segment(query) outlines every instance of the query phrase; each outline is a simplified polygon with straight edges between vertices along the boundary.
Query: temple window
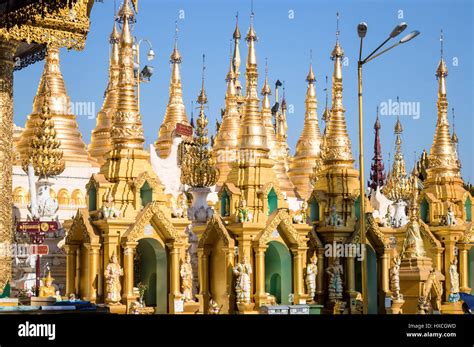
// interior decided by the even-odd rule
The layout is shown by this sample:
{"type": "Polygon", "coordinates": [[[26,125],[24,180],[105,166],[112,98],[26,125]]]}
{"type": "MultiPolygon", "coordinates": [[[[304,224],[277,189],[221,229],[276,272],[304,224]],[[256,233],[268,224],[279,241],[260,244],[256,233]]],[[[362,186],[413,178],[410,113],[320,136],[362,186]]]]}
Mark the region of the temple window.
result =
{"type": "Polygon", "coordinates": [[[77,189],[72,192],[71,203],[76,206],[85,206],[86,204],[86,203],[83,192],[81,190],[77,189]]]}
{"type": "Polygon", "coordinates": [[[319,205],[317,201],[316,200],[312,200],[310,204],[310,217],[312,222],[321,220],[320,219],[319,210],[319,205]]]}
{"type": "Polygon", "coordinates": [[[68,190],[63,188],[64,189],[60,189],[58,193],[58,204],[64,206],[69,205],[70,199],[69,193],[68,190]]]}
{"type": "Polygon", "coordinates": [[[269,214],[270,214],[275,210],[278,208],[278,197],[274,189],[272,188],[269,193],[267,198],[268,202],[268,206],[269,214]]]}
{"type": "Polygon", "coordinates": [[[144,207],[149,203],[153,201],[153,194],[152,196],[153,191],[148,182],[145,182],[141,188],[140,191],[140,195],[142,207],[144,207]]]}
{"type": "Polygon", "coordinates": [[[230,215],[230,198],[226,190],[224,190],[221,196],[220,201],[221,206],[220,209],[221,210],[220,212],[222,217],[225,217],[230,215]]]}
{"type": "Polygon", "coordinates": [[[420,205],[420,216],[422,220],[426,223],[430,222],[429,221],[429,205],[426,199],[423,199],[420,205]]]}
{"type": "Polygon", "coordinates": [[[96,211],[97,209],[97,194],[95,186],[91,186],[89,189],[88,193],[89,201],[89,211],[96,211]]]}
{"type": "Polygon", "coordinates": [[[466,220],[467,222],[471,222],[472,220],[472,206],[471,199],[468,197],[466,200],[465,204],[466,220]]]}
{"type": "Polygon", "coordinates": [[[354,205],[355,211],[355,215],[356,219],[359,219],[360,217],[360,206],[361,198],[359,195],[355,201],[354,205]]]}

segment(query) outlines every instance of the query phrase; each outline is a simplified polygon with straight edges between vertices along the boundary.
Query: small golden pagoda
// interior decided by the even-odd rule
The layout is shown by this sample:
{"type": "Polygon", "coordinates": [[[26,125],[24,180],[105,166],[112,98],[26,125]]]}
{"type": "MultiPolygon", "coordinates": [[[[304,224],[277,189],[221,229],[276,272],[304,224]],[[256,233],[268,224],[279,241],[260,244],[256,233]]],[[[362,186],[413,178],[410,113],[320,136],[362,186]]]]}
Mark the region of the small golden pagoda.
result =
{"type": "Polygon", "coordinates": [[[193,230],[199,238],[198,245],[199,276],[200,290],[198,297],[201,312],[207,312],[211,298],[221,305],[223,313],[241,312],[248,313],[267,303],[273,294],[277,302],[288,303],[290,293],[294,293],[295,302],[303,302],[306,298],[304,285],[303,270],[306,263],[307,237],[310,227],[305,224],[294,224],[288,210],[288,206],[283,196],[274,168],[275,161],[270,159],[266,133],[259,105],[257,86],[258,75],[255,42],[257,37],[254,28],[252,14],[250,27],[246,39],[249,47],[246,65],[246,93],[238,145],[239,158],[234,164],[218,194],[219,198],[214,216],[204,225],[194,225],[193,230]],[[248,302],[236,302],[233,269],[236,264],[250,265],[255,276],[251,276],[249,298],[248,302]],[[285,269],[279,270],[270,266],[272,259],[285,269]],[[275,281],[280,276],[280,291],[275,281]],[[277,260],[278,254],[282,256],[282,260],[277,260]]]}
{"type": "Polygon", "coordinates": [[[153,299],[149,304],[156,306],[156,313],[175,313],[175,300],[181,299],[179,270],[180,260],[184,256],[187,237],[184,231],[189,222],[186,218],[172,218],[172,213],[162,187],[150,164],[149,155],[143,148],[144,141],[143,130],[135,93],[135,86],[133,80],[133,37],[130,30],[130,20],[135,15],[130,6],[130,0],[125,0],[120,11],[122,26],[120,38],[119,73],[117,110],[113,116],[111,135],[112,149],[98,174],[93,174],[87,188],[88,209],[79,209],[73,220],[67,235],[65,248],[67,253],[67,278],[66,295],[73,293],[82,299],[108,303],[112,312],[125,313],[138,296],[134,288],[141,282],[149,286],[149,290],[153,299]],[[111,288],[107,279],[113,275],[115,286],[111,288]],[[134,274],[135,266],[141,267],[140,273],[134,274]],[[123,286],[120,286],[122,270],[123,268],[123,286]]]}
{"type": "Polygon", "coordinates": [[[91,156],[96,159],[101,166],[106,160],[105,156],[112,148],[110,136],[110,132],[112,124],[112,118],[117,106],[118,90],[119,62],[119,35],[115,21],[109,42],[111,47],[109,62],[109,81],[104,96],[104,101],[102,107],[97,116],[96,125],[95,129],[91,132],[91,142],[88,147],[88,150],[91,156]]]}
{"type": "Polygon", "coordinates": [[[297,143],[295,155],[292,159],[288,173],[289,176],[295,186],[300,197],[306,200],[311,193],[312,187],[310,180],[316,160],[320,154],[320,150],[322,139],[318,121],[317,106],[317,101],[314,83],[316,80],[311,63],[306,80],[308,84],[305,103],[306,107],[306,111],[303,129],[297,143]]]}
{"type": "Polygon", "coordinates": [[[29,145],[34,134],[34,129],[39,121],[45,105],[49,111],[57,137],[60,142],[60,146],[66,166],[84,166],[89,167],[98,165],[95,160],[91,158],[87,150],[78,127],[76,116],[72,114],[70,97],[68,96],[59,63],[59,49],[52,46],[48,46],[44,69],[33,104],[33,109],[26,122],[25,129],[17,146],[17,149],[20,155],[20,162],[26,159],[28,155],[29,145]]]}
{"type": "Polygon", "coordinates": [[[354,232],[356,217],[356,200],[359,194],[358,172],[354,168],[354,160],[352,159],[351,142],[348,136],[345,115],[345,111],[342,101],[342,63],[343,51],[337,38],[332,55],[334,63],[332,94],[332,101],[331,116],[321,148],[321,160],[317,160],[316,171],[316,182],[309,200],[312,204],[314,221],[318,221],[318,232],[328,236],[328,240],[332,240],[335,236],[333,228],[337,226],[339,230],[344,230],[348,233],[354,232]],[[331,214],[340,218],[338,225],[330,225],[331,214]]]}
{"type": "MultiPolygon", "coordinates": [[[[460,173],[461,165],[457,155],[455,144],[452,139],[450,132],[447,111],[448,107],[446,81],[448,71],[443,54],[443,34],[441,31],[441,57],[436,72],[438,83],[438,98],[437,105],[438,115],[433,143],[428,156],[424,188],[420,196],[420,218],[429,225],[432,232],[442,243],[444,247],[444,263],[445,275],[444,302],[448,301],[452,285],[451,278],[447,272],[454,260],[459,258],[460,288],[461,292],[472,293],[468,281],[468,255],[472,245],[472,196],[464,187],[464,183],[460,173]]],[[[452,303],[444,304],[445,310],[460,313],[460,306],[452,303]]]]}
{"type": "Polygon", "coordinates": [[[155,143],[155,148],[162,159],[169,155],[171,149],[173,133],[178,123],[189,125],[182,96],[182,87],[181,80],[180,65],[182,62],[182,58],[178,48],[178,28],[176,27],[175,41],[173,51],[170,57],[170,62],[172,65],[172,70],[169,91],[169,99],[165,114],[164,120],[160,127],[158,138],[155,143]]]}

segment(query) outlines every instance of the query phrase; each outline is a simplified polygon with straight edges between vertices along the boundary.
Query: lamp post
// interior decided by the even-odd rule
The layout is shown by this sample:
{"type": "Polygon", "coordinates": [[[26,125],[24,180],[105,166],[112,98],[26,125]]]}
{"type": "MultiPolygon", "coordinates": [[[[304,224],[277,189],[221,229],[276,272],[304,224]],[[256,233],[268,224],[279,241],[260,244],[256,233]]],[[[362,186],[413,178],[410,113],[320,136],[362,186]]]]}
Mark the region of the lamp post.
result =
{"type": "MultiPolygon", "coordinates": [[[[407,24],[403,22],[397,25],[383,42],[364,59],[362,59],[362,54],[363,40],[367,33],[368,27],[365,22],[361,22],[357,27],[358,35],[360,39],[360,44],[358,66],[358,101],[359,123],[359,158],[360,192],[360,238],[362,244],[366,244],[365,201],[365,189],[364,166],[364,147],[363,143],[364,139],[363,132],[363,114],[362,79],[362,68],[364,64],[370,61],[401,44],[409,41],[421,33],[418,31],[414,31],[404,37],[398,42],[376,54],[386,43],[397,36],[406,29],[407,24]]],[[[362,260],[362,292],[364,305],[363,306],[363,311],[366,315],[368,312],[367,272],[367,264],[366,253],[362,260]]]]}
{"type": "Polygon", "coordinates": [[[146,39],[140,39],[138,42],[135,37],[135,43],[133,47],[134,54],[135,56],[134,71],[136,75],[137,95],[137,102],[139,112],[140,110],[140,84],[143,82],[148,83],[150,79],[153,74],[153,66],[149,65],[145,65],[145,66],[140,72],[140,45],[144,42],[148,43],[149,49],[147,56],[147,60],[150,61],[154,60],[155,54],[150,41],[146,39]]]}

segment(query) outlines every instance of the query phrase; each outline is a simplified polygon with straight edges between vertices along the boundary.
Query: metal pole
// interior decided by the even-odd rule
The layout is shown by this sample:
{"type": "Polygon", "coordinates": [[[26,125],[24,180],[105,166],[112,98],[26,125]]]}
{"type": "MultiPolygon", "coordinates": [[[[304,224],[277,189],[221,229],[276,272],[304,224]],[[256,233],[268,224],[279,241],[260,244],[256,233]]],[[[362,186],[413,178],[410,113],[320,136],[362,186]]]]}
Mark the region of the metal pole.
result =
{"type": "Polygon", "coordinates": [[[40,256],[38,253],[36,256],[36,286],[35,291],[36,296],[39,296],[40,278],[40,256]]]}
{"type": "MultiPolygon", "coordinates": [[[[359,157],[360,201],[360,238],[361,244],[366,245],[365,213],[365,189],[364,166],[363,126],[362,87],[362,67],[363,63],[359,60],[358,65],[358,94],[359,128],[359,157]]],[[[362,260],[362,282],[363,310],[364,315],[368,313],[368,304],[367,281],[367,258],[366,260],[367,253],[365,249],[362,260]]]]}

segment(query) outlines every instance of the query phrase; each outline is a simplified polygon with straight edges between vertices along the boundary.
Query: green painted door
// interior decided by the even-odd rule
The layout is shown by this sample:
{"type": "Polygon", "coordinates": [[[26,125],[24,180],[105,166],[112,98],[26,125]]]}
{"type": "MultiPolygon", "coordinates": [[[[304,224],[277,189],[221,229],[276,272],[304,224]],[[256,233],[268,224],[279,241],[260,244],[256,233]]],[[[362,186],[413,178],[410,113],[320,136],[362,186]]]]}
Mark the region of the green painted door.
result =
{"type": "Polygon", "coordinates": [[[310,204],[310,215],[311,221],[319,221],[319,205],[317,201],[315,200],[313,200],[310,204]]]}
{"type": "Polygon", "coordinates": [[[465,203],[466,221],[471,222],[472,220],[472,206],[470,198],[467,198],[465,203]]]}
{"type": "Polygon", "coordinates": [[[275,241],[270,241],[268,247],[265,253],[265,291],[276,297],[277,303],[284,304],[288,304],[289,293],[292,293],[292,262],[290,253],[286,247],[286,246],[279,242],[275,241]]]}
{"type": "Polygon", "coordinates": [[[89,201],[88,200],[89,211],[96,211],[97,209],[97,195],[96,188],[93,186],[91,186],[88,193],[89,201]]]}
{"type": "Polygon", "coordinates": [[[420,216],[422,220],[426,223],[430,222],[429,221],[429,205],[426,199],[423,199],[420,206],[420,216]]]}

